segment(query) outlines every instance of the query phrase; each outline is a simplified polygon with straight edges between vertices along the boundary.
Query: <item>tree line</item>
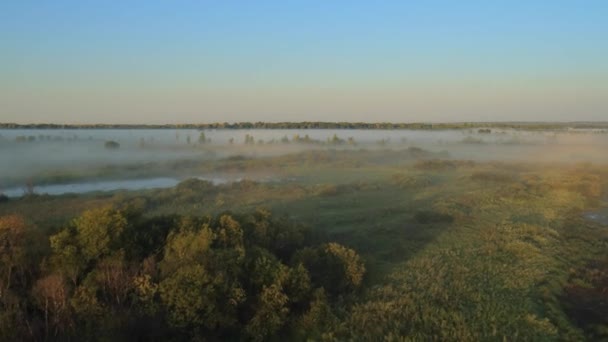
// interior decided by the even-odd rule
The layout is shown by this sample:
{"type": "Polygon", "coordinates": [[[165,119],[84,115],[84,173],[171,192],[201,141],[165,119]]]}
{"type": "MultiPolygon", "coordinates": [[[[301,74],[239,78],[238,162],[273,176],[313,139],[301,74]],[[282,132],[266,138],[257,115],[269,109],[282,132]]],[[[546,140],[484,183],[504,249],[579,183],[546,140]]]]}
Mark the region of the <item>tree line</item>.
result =
{"type": "Polygon", "coordinates": [[[400,129],[423,130],[468,129],[489,127],[507,129],[542,130],[560,130],[570,128],[608,128],[608,122],[468,122],[446,123],[429,123],[415,122],[411,123],[371,122],[333,122],[305,121],[303,122],[236,122],[230,123],[226,122],[204,123],[174,124],[64,124],[42,123],[32,124],[0,123],[0,129],[197,129],[201,130],[208,129],[400,129]]]}

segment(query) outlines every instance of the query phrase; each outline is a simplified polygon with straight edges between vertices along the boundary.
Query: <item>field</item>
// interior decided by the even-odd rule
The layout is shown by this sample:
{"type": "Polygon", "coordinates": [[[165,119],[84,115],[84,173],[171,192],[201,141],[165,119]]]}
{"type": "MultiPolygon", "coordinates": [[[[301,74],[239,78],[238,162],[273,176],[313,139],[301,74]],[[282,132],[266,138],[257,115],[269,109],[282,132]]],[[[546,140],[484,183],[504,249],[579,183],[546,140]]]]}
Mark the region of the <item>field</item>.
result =
{"type": "MultiPolygon", "coordinates": [[[[579,145],[559,145],[564,158],[529,157],[536,147],[555,152],[556,146],[516,145],[520,158],[502,158],[496,154],[511,148],[504,140],[483,143],[484,132],[457,136],[459,143],[416,147],[410,142],[373,142],[353,144],[325,142],[304,147],[262,147],[254,154],[241,147],[198,147],[204,157],[185,154],[175,159],[90,166],[63,181],[170,174],[181,179],[176,187],[49,196],[33,192],[0,201],[0,265],[2,269],[0,339],[67,339],[77,337],[102,340],[157,339],[254,340],[437,340],[460,341],[499,340],[608,340],[608,309],[606,304],[608,285],[608,165],[592,157],[604,148],[585,149],[579,145]],[[190,175],[216,175],[232,180],[216,184],[190,175]],[[587,151],[589,158],[571,158],[579,149],[587,151]],[[481,158],[460,158],[480,152],[481,158]]],[[[39,172],[40,183],[50,183],[49,176],[39,172]]],[[[24,180],[14,176],[7,185],[24,180]]]]}

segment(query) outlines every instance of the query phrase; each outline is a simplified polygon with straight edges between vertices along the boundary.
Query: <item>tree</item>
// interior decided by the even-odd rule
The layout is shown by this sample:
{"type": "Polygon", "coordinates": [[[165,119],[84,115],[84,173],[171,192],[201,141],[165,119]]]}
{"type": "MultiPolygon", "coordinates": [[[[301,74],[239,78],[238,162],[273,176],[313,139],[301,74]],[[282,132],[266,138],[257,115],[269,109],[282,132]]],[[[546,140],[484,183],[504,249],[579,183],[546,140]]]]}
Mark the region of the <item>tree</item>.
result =
{"type": "Polygon", "coordinates": [[[168,317],[171,325],[179,328],[183,328],[206,325],[209,328],[213,328],[218,320],[216,316],[212,305],[215,301],[217,295],[212,285],[212,278],[201,264],[193,264],[189,266],[184,265],[177,269],[172,275],[161,282],[159,289],[161,298],[168,310],[168,317]]]}
{"type": "Polygon", "coordinates": [[[56,234],[50,237],[50,244],[53,252],[51,260],[56,270],[72,281],[76,285],[83,271],[92,263],[103,257],[108,255],[114,250],[118,250],[121,245],[122,232],[127,228],[127,218],[119,211],[107,207],[86,211],[69,225],[56,234]]]}
{"type": "Polygon", "coordinates": [[[31,318],[27,316],[27,298],[24,293],[29,287],[29,277],[27,277],[28,269],[32,269],[33,265],[27,265],[28,258],[27,257],[32,247],[28,245],[26,232],[27,228],[25,221],[22,217],[16,215],[0,216],[0,340],[21,340],[20,336],[24,336],[26,326],[31,318]]]}
{"type": "Polygon", "coordinates": [[[258,292],[265,286],[269,286],[275,283],[282,284],[288,276],[288,268],[284,265],[271,253],[265,249],[253,247],[249,249],[247,255],[248,259],[246,271],[248,275],[248,288],[252,289],[254,292],[258,292]]]}
{"type": "Polygon", "coordinates": [[[165,275],[171,274],[184,264],[203,263],[208,258],[210,251],[210,247],[214,240],[214,235],[210,228],[206,226],[198,231],[188,231],[174,232],[169,235],[165,247],[163,260],[161,265],[161,269],[165,275]]]}
{"type": "Polygon", "coordinates": [[[76,239],[85,259],[91,261],[109,253],[112,248],[117,248],[120,242],[119,238],[127,226],[127,220],[120,212],[109,207],[96,209],[86,211],[79,217],[74,220],[74,224],[76,231],[76,239]]]}
{"type": "Polygon", "coordinates": [[[356,252],[337,243],[331,243],[325,244],[325,252],[330,260],[330,264],[337,260],[337,264],[341,265],[345,280],[344,286],[349,287],[356,287],[360,286],[365,272],[365,266],[356,252]]]}
{"type": "Polygon", "coordinates": [[[45,331],[45,336],[47,339],[52,328],[53,336],[58,336],[58,334],[64,334],[73,327],[73,322],[70,310],[68,293],[68,289],[62,276],[58,274],[51,274],[38,280],[33,289],[33,296],[38,307],[42,309],[44,313],[45,331]]]}
{"type": "Polygon", "coordinates": [[[339,294],[354,290],[361,285],[365,271],[365,266],[357,253],[353,250],[336,243],[328,243],[316,248],[307,247],[299,251],[295,257],[295,260],[303,263],[310,272],[313,283],[320,284],[331,294],[339,294]]]}
{"type": "Polygon", "coordinates": [[[16,215],[0,216],[0,298],[11,286],[17,273],[24,274],[25,270],[24,265],[26,257],[26,223],[22,217],[16,215]]]}
{"type": "Polygon", "coordinates": [[[198,143],[200,144],[204,144],[208,141],[207,140],[206,136],[204,132],[200,132],[199,138],[198,139],[198,143]]]}
{"type": "Polygon", "coordinates": [[[235,252],[234,248],[242,248],[242,232],[237,222],[225,214],[220,218],[218,228],[214,229],[206,225],[199,227],[186,222],[181,222],[182,230],[169,235],[160,267],[164,278],[159,285],[160,297],[167,308],[171,325],[178,328],[189,328],[202,326],[212,331],[220,330],[233,326],[237,323],[237,306],[245,299],[245,293],[238,283],[229,269],[235,266],[235,260],[229,253],[220,253],[222,250],[213,250],[213,246],[235,252]]]}
{"type": "Polygon", "coordinates": [[[255,314],[247,324],[246,331],[254,341],[264,341],[274,334],[285,324],[289,309],[287,305],[289,299],[279,284],[273,284],[269,286],[264,286],[259,297],[255,314]]]}
{"type": "Polygon", "coordinates": [[[115,150],[120,148],[120,144],[118,142],[114,141],[107,141],[104,143],[104,147],[109,150],[115,150]]]}
{"type": "Polygon", "coordinates": [[[343,140],[336,135],[338,134],[334,134],[331,140],[331,143],[335,145],[337,145],[343,143],[343,140]]]}
{"type": "Polygon", "coordinates": [[[327,300],[327,297],[323,288],[318,288],[312,295],[312,299],[308,308],[297,321],[297,327],[301,336],[309,337],[319,335],[325,330],[328,330],[336,324],[337,320],[336,316],[332,312],[331,308],[327,300]]]}
{"type": "Polygon", "coordinates": [[[308,299],[311,289],[311,282],[310,278],[309,273],[301,262],[294,267],[289,270],[286,278],[283,285],[285,293],[287,294],[291,303],[299,303],[303,302],[308,299]]]}
{"type": "Polygon", "coordinates": [[[137,313],[150,316],[154,315],[159,310],[159,306],[156,300],[159,292],[159,287],[157,283],[153,281],[152,276],[149,274],[144,273],[133,277],[134,303],[133,303],[137,313]]]}
{"type": "Polygon", "coordinates": [[[239,222],[229,215],[222,215],[219,220],[219,223],[217,231],[217,241],[221,247],[234,248],[238,250],[244,250],[243,243],[243,230],[242,230],[239,222]]]}
{"type": "Polygon", "coordinates": [[[111,303],[118,306],[125,303],[128,295],[133,286],[132,279],[134,276],[133,268],[129,268],[125,260],[125,254],[123,250],[122,250],[102,259],[96,266],[94,271],[97,285],[99,284],[101,294],[104,298],[104,302],[111,303]]]}

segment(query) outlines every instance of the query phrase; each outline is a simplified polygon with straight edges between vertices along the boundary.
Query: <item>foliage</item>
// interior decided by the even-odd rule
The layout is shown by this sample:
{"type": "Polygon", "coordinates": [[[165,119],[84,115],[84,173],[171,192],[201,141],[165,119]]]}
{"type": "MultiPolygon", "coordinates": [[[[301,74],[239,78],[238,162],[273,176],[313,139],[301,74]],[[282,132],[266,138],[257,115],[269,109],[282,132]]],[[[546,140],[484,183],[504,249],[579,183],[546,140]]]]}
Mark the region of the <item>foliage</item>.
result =
{"type": "MultiPolygon", "coordinates": [[[[135,207],[123,206],[122,209],[103,207],[86,211],[49,237],[50,247],[49,254],[38,256],[39,275],[25,273],[27,251],[24,220],[17,216],[0,216],[0,266],[2,270],[0,301],[4,311],[0,319],[0,336],[9,339],[33,338],[38,339],[127,339],[137,327],[152,319],[159,324],[153,330],[156,337],[187,339],[213,338],[218,339],[244,338],[260,340],[281,336],[296,336],[300,317],[306,316],[308,321],[314,320],[307,309],[320,306],[318,291],[327,283],[309,275],[330,272],[341,287],[331,289],[333,294],[338,295],[349,286],[360,286],[365,268],[355,251],[334,243],[317,246],[303,228],[283,219],[275,219],[269,211],[260,209],[250,214],[236,215],[225,213],[212,217],[175,216],[167,218],[143,218],[135,207]],[[295,254],[307,247],[321,252],[326,260],[309,269],[301,262],[290,262],[295,254]],[[6,328],[21,321],[39,324],[29,332],[6,328]],[[25,292],[13,292],[16,285],[25,292]],[[148,239],[143,239],[146,234],[153,235],[148,239]],[[24,311],[30,305],[34,310],[24,311]]],[[[139,331],[137,337],[148,338],[148,333],[139,331]]]]}
{"type": "Polygon", "coordinates": [[[118,142],[114,141],[107,141],[104,143],[104,147],[107,149],[111,150],[115,150],[120,148],[120,144],[118,142]]]}

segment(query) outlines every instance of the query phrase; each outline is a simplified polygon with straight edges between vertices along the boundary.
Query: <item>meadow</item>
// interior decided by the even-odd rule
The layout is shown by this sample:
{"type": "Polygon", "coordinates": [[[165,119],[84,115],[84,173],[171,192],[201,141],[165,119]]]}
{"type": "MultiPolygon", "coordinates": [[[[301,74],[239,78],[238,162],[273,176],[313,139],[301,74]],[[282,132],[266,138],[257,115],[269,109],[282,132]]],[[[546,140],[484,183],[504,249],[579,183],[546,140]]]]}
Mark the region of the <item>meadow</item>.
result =
{"type": "Polygon", "coordinates": [[[421,135],[395,129],[373,134],[342,131],[237,132],[211,131],[165,132],[154,140],[132,133],[130,138],[94,136],[53,141],[33,133],[3,131],[2,153],[29,152],[20,165],[4,165],[4,188],[23,186],[23,196],[3,196],[0,205],[0,307],[0,340],[277,340],[456,341],[507,340],[561,341],[608,339],[608,310],[605,303],[608,286],[608,168],[605,132],[509,131],[505,129],[469,128],[421,135]],[[149,177],[174,177],[179,183],[173,187],[48,195],[37,193],[34,185],[149,177]],[[35,169],[33,156],[48,148],[61,150],[69,143],[75,153],[73,166],[54,156],[41,157],[35,169]],[[108,139],[120,143],[116,151],[102,146],[108,139]]]}

